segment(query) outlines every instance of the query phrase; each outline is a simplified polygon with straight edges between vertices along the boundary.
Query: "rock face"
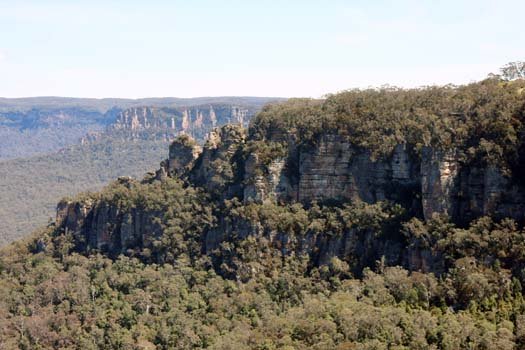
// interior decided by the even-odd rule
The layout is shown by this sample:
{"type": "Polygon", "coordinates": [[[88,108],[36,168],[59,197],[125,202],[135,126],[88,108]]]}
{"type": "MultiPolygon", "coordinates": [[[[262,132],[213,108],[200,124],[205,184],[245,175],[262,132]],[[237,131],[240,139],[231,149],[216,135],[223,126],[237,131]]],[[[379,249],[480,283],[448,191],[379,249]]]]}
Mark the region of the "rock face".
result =
{"type": "Polygon", "coordinates": [[[161,167],[157,172],[157,180],[163,180],[166,176],[175,177],[182,177],[192,169],[195,161],[202,152],[202,147],[192,138],[186,135],[182,135],[172,142],[169,148],[169,158],[161,163],[161,167]]]}
{"type": "Polygon", "coordinates": [[[499,218],[510,217],[520,221],[524,219],[525,197],[524,187],[520,186],[517,180],[504,176],[501,170],[491,165],[481,166],[477,164],[463,164],[453,152],[447,152],[437,151],[430,148],[425,148],[422,153],[421,162],[421,199],[424,217],[429,220],[434,214],[446,214],[458,223],[465,224],[480,216],[489,215],[499,218]]]}
{"type": "MultiPolygon", "coordinates": [[[[497,167],[463,163],[454,151],[442,151],[426,147],[419,154],[405,144],[398,144],[390,155],[374,160],[369,151],[358,148],[342,136],[330,134],[321,135],[311,144],[297,144],[290,135],[278,135],[266,140],[252,140],[240,125],[227,125],[210,131],[207,142],[202,149],[187,135],[178,138],[170,147],[170,155],[157,173],[156,179],[161,181],[167,177],[178,177],[190,186],[201,187],[218,203],[225,199],[235,198],[246,203],[290,203],[299,202],[308,205],[312,202],[358,202],[374,203],[386,200],[400,204],[413,216],[428,219],[437,214],[445,214],[459,224],[484,215],[513,218],[522,221],[525,210],[525,191],[518,181],[504,176],[497,167]]],[[[328,263],[333,256],[358,260],[355,266],[364,266],[384,257],[388,263],[404,265],[414,269],[439,271],[439,262],[443,260],[427,250],[402,247],[399,238],[373,239],[373,232],[350,230],[341,236],[310,232],[298,238],[283,232],[267,231],[259,222],[251,222],[244,219],[226,220],[219,218],[218,224],[202,235],[203,252],[210,253],[226,240],[244,238],[248,236],[265,237],[286,252],[307,253],[320,264],[328,263]]],[[[146,241],[152,236],[162,234],[155,217],[161,213],[146,213],[135,210],[123,210],[102,201],[88,202],[61,202],[57,209],[57,222],[65,230],[83,238],[87,247],[122,252],[146,241]]],[[[142,111],[141,118],[142,122],[151,117],[150,112],[142,111]]]]}
{"type": "Polygon", "coordinates": [[[351,229],[340,235],[335,235],[311,231],[305,233],[301,235],[292,235],[288,233],[270,229],[260,223],[239,218],[235,218],[231,220],[222,220],[217,227],[207,232],[203,244],[205,254],[213,255],[223,242],[243,240],[250,236],[260,240],[266,240],[272,246],[278,248],[283,256],[292,255],[298,256],[309,255],[311,260],[316,266],[329,264],[333,257],[337,257],[346,261],[352,261],[352,265],[356,267],[356,272],[366,266],[370,266],[383,257],[389,265],[399,265],[406,262],[414,264],[415,269],[430,268],[423,265],[430,260],[425,259],[417,260],[408,256],[399,240],[389,239],[376,239],[373,230],[365,230],[351,229]],[[418,262],[421,265],[415,266],[418,262]]]}
{"type": "Polygon", "coordinates": [[[242,185],[239,176],[241,161],[239,152],[244,144],[246,139],[246,130],[239,125],[231,124],[220,128],[212,130],[202,152],[189,173],[190,182],[198,186],[202,186],[208,191],[214,194],[221,194],[221,196],[229,197],[233,196],[239,192],[242,185]]]}
{"type": "Polygon", "coordinates": [[[389,159],[373,160],[368,152],[359,151],[341,137],[336,135],[326,135],[319,140],[318,144],[310,149],[302,150],[300,154],[298,197],[299,201],[304,202],[315,200],[359,200],[370,203],[388,199],[399,200],[403,190],[407,191],[418,184],[419,170],[404,145],[398,145],[389,159]]]}
{"type": "Polygon", "coordinates": [[[521,221],[524,219],[525,211],[525,189],[521,185],[519,179],[508,177],[503,175],[501,170],[493,166],[482,167],[478,166],[462,167],[458,179],[458,186],[457,211],[456,216],[459,221],[467,222],[483,215],[492,215],[499,218],[508,217],[521,221]]]}
{"type": "Polygon", "coordinates": [[[425,148],[422,153],[421,170],[421,190],[423,213],[426,218],[430,218],[434,213],[445,214],[451,216],[456,213],[458,202],[458,175],[460,170],[460,166],[458,161],[454,154],[439,152],[429,148],[425,148]]]}
{"type": "Polygon", "coordinates": [[[93,202],[89,200],[84,201],[75,202],[67,201],[62,201],[58,203],[57,208],[56,222],[62,224],[67,231],[75,232],[82,231],[85,223],[86,219],[90,213],[93,206],[93,202]]]}
{"type": "MultiPolygon", "coordinates": [[[[284,141],[288,147],[287,156],[278,155],[263,165],[256,151],[248,155],[245,162],[244,183],[244,200],[263,201],[269,199],[285,202],[361,201],[371,203],[387,200],[401,204],[413,215],[428,219],[437,214],[448,215],[454,222],[465,223],[484,215],[491,215],[495,217],[509,217],[519,220],[524,220],[525,198],[525,190],[516,179],[505,177],[499,169],[491,165],[484,166],[463,163],[454,151],[441,151],[428,147],[424,148],[419,155],[407,145],[401,144],[397,145],[389,156],[373,160],[369,151],[357,148],[342,136],[326,134],[320,136],[314,144],[295,146],[292,141],[284,141]]],[[[282,142],[287,139],[282,134],[265,142],[282,142]]]]}
{"type": "Polygon", "coordinates": [[[211,130],[217,126],[231,123],[246,126],[253,114],[248,108],[232,105],[209,104],[201,106],[172,108],[168,107],[159,108],[151,107],[135,107],[127,109],[118,114],[114,123],[108,128],[108,132],[116,135],[120,135],[130,138],[173,140],[177,136],[183,134],[187,134],[199,140],[204,140],[206,136],[211,130]]]}
{"type": "MultiPolygon", "coordinates": [[[[65,232],[72,234],[79,250],[86,251],[93,249],[110,253],[114,255],[127,252],[127,250],[143,246],[146,241],[161,235],[162,229],[156,218],[163,213],[145,210],[141,208],[125,208],[103,199],[97,200],[88,199],[80,202],[63,201],[58,204],[56,222],[61,224],[65,232]]],[[[116,181],[129,188],[135,185],[136,181],[127,177],[121,177],[116,181]]]]}
{"type": "Polygon", "coordinates": [[[261,162],[259,156],[255,153],[249,155],[245,163],[245,185],[243,191],[243,196],[245,203],[253,201],[258,202],[271,201],[286,202],[296,198],[296,193],[290,180],[286,173],[286,158],[280,158],[272,159],[269,165],[264,166],[261,162]]]}

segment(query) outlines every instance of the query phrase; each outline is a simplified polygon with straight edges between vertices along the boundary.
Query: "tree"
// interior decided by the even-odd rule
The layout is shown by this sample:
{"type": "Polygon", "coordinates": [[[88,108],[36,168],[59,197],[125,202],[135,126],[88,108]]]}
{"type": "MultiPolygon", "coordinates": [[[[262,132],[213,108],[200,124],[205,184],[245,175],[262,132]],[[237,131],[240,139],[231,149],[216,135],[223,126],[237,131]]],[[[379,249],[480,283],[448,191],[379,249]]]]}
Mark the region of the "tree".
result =
{"type": "Polygon", "coordinates": [[[525,79],[525,62],[519,61],[514,61],[516,62],[512,62],[508,63],[500,69],[502,76],[505,80],[510,80],[525,79]]]}

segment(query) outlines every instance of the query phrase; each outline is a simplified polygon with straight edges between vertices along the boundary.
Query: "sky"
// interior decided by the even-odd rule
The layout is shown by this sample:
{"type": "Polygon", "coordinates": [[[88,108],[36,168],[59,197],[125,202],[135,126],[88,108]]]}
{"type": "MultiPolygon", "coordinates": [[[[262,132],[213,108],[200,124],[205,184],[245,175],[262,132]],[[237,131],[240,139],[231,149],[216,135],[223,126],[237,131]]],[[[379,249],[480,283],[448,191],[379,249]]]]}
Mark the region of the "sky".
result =
{"type": "Polygon", "coordinates": [[[386,84],[404,87],[467,83],[482,79],[509,61],[525,60],[525,32],[524,28],[525,0],[433,0],[344,0],[268,0],[104,1],[48,1],[0,0],[0,97],[50,96],[139,98],[143,97],[250,96],[317,97],[351,88],[377,87],[386,84]]]}

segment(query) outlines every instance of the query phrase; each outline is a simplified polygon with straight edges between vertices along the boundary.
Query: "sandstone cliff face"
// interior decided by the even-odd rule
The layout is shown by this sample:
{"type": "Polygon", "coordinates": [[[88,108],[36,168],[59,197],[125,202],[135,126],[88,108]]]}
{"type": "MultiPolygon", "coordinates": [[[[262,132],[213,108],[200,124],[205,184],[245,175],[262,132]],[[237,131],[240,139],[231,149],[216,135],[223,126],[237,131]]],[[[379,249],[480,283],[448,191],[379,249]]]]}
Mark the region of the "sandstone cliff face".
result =
{"type": "Polygon", "coordinates": [[[139,248],[144,246],[145,242],[161,235],[162,229],[155,218],[163,213],[148,212],[141,209],[134,208],[127,210],[123,210],[114,204],[103,201],[99,201],[88,211],[84,211],[80,213],[76,213],[61,224],[67,229],[66,231],[73,234],[78,249],[83,251],[96,250],[109,253],[113,255],[124,253],[129,249],[139,248]],[[72,225],[73,219],[79,219],[76,223],[72,225]]]}
{"type": "Polygon", "coordinates": [[[205,233],[203,243],[203,251],[207,254],[212,256],[221,251],[221,244],[225,242],[237,242],[251,237],[257,241],[264,242],[263,246],[270,246],[277,249],[284,256],[309,256],[311,262],[316,266],[329,264],[333,258],[338,258],[349,263],[354,269],[354,274],[359,274],[364,267],[374,266],[379,261],[383,261],[386,266],[401,265],[412,271],[432,272],[439,273],[444,272],[444,258],[438,253],[426,248],[406,246],[400,237],[385,235],[379,236],[376,229],[365,229],[351,228],[339,234],[309,230],[298,235],[269,228],[260,222],[228,216],[228,219],[222,218],[217,226],[205,233]]]}
{"type": "MultiPolygon", "coordinates": [[[[90,198],[80,202],[62,201],[58,204],[56,222],[61,225],[65,233],[71,233],[78,249],[82,251],[96,250],[115,255],[126,252],[127,250],[142,247],[149,241],[161,235],[162,229],[157,219],[162,213],[153,211],[149,211],[142,208],[124,208],[102,199],[96,200],[90,198]]],[[[136,182],[129,177],[121,177],[117,181],[130,189],[136,182]]]]}
{"type": "Polygon", "coordinates": [[[481,166],[477,164],[463,164],[453,152],[443,152],[434,150],[430,148],[425,148],[422,153],[421,162],[421,179],[422,187],[421,192],[424,217],[428,219],[437,214],[446,214],[455,221],[463,224],[481,216],[490,215],[498,218],[509,217],[520,221],[524,219],[525,197],[524,189],[519,185],[517,180],[504,176],[501,170],[491,165],[481,166]]]}
{"type": "MultiPolygon", "coordinates": [[[[419,213],[421,204],[416,195],[421,187],[420,164],[417,158],[406,145],[398,145],[387,159],[373,159],[369,152],[358,149],[342,137],[337,135],[322,135],[314,144],[297,146],[293,141],[287,141],[287,153],[284,157],[280,154],[265,164],[258,160],[259,155],[256,151],[247,157],[244,181],[244,201],[263,201],[269,199],[287,203],[298,201],[303,203],[333,201],[341,202],[350,201],[360,201],[371,203],[387,200],[401,203],[410,210],[419,213]]],[[[273,140],[268,140],[265,142],[283,142],[283,135],[279,135],[273,140]]]]}
{"type": "Polygon", "coordinates": [[[157,171],[156,176],[158,180],[162,180],[169,176],[174,178],[183,177],[192,169],[197,158],[202,152],[202,147],[193,140],[193,139],[186,135],[182,135],[174,141],[171,144],[169,148],[169,158],[162,162],[159,170],[157,171]]]}
{"type": "Polygon", "coordinates": [[[458,220],[466,221],[470,221],[482,215],[493,215],[498,218],[509,217],[521,221],[525,219],[525,190],[517,179],[508,177],[503,174],[501,170],[493,166],[480,167],[480,166],[462,167],[459,175],[458,188],[457,212],[456,216],[458,220]]]}
{"type": "Polygon", "coordinates": [[[383,258],[388,265],[399,265],[406,264],[416,270],[422,270],[431,271],[433,266],[428,266],[428,260],[421,260],[411,259],[400,242],[393,239],[377,239],[373,230],[365,230],[351,229],[340,235],[335,235],[310,231],[300,236],[269,229],[259,223],[246,220],[240,219],[220,222],[218,228],[211,230],[205,235],[204,250],[206,254],[213,255],[223,242],[243,240],[250,236],[260,240],[264,239],[268,245],[278,249],[284,257],[292,255],[299,256],[307,255],[316,266],[328,264],[335,257],[352,263],[356,273],[366,266],[373,266],[375,262],[383,258]]]}
{"type": "MultiPolygon", "coordinates": [[[[396,146],[390,156],[379,159],[373,159],[368,151],[357,148],[342,136],[326,134],[320,136],[314,145],[291,146],[286,157],[279,156],[271,160],[269,164],[260,164],[257,153],[250,154],[246,160],[244,199],[263,201],[269,198],[282,202],[341,201],[362,201],[370,203],[386,200],[400,203],[414,215],[428,219],[437,214],[447,215],[457,222],[464,223],[484,215],[492,215],[496,217],[510,217],[520,221],[524,218],[525,200],[525,189],[520,186],[516,180],[504,176],[500,169],[489,165],[485,166],[466,164],[460,160],[455,151],[442,151],[425,146],[419,155],[407,145],[401,144],[396,146]]],[[[285,140],[282,134],[266,142],[272,142],[285,140]]]]}
{"type": "Polygon", "coordinates": [[[460,166],[456,156],[451,152],[447,153],[436,151],[428,147],[422,150],[421,169],[421,197],[424,217],[428,219],[436,213],[449,215],[450,216],[456,214],[458,190],[457,182],[459,181],[458,175],[460,170],[460,166]]]}
{"type": "MultiPolygon", "coordinates": [[[[313,201],[364,202],[371,203],[386,200],[401,204],[411,215],[427,219],[437,214],[446,214],[459,224],[483,215],[522,219],[525,207],[525,191],[515,179],[507,178],[496,167],[464,164],[455,153],[426,148],[419,154],[404,144],[397,145],[390,155],[375,160],[368,151],[357,148],[341,135],[323,134],[314,143],[298,145],[290,135],[278,135],[270,140],[263,140],[260,147],[254,147],[244,129],[238,125],[228,125],[210,132],[208,140],[202,149],[187,136],[174,142],[170,148],[170,155],[157,174],[156,180],[172,177],[182,178],[189,185],[203,188],[216,200],[236,198],[245,203],[256,202],[303,203],[307,205],[313,201]]],[[[203,251],[210,253],[224,241],[245,238],[249,236],[264,237],[287,254],[309,254],[319,264],[328,263],[332,257],[356,260],[354,266],[365,266],[382,257],[390,264],[402,264],[414,270],[439,271],[442,259],[431,252],[420,248],[402,247],[399,237],[374,238],[373,231],[348,231],[341,235],[309,232],[301,237],[291,236],[285,232],[269,231],[259,223],[242,220],[224,220],[219,217],[219,223],[202,235],[203,251]]],[[[154,217],[162,213],[146,213],[136,209],[125,211],[103,202],[88,202],[60,203],[57,213],[57,221],[63,229],[83,238],[88,247],[122,253],[162,233],[154,217]]]]}
{"type": "Polygon", "coordinates": [[[259,157],[256,152],[248,156],[245,163],[244,175],[245,184],[243,190],[243,197],[245,204],[252,201],[259,202],[271,201],[282,202],[288,202],[297,197],[294,187],[286,173],[286,159],[280,157],[272,160],[269,164],[265,165],[261,164],[259,157]]]}
{"type": "Polygon", "coordinates": [[[116,118],[115,123],[108,128],[108,132],[115,134],[120,134],[128,137],[135,138],[159,139],[172,140],[177,136],[181,134],[187,134],[199,140],[203,140],[210,131],[216,126],[230,123],[239,124],[245,126],[253,115],[247,108],[233,105],[205,105],[203,106],[168,108],[142,107],[136,107],[127,109],[118,114],[116,118]]]}
{"type": "Polygon", "coordinates": [[[411,187],[418,185],[419,177],[419,170],[415,161],[409,154],[405,145],[398,145],[389,159],[373,160],[369,152],[358,150],[340,136],[334,135],[327,135],[322,137],[312,149],[300,150],[299,163],[299,180],[298,197],[301,202],[306,202],[314,200],[360,200],[368,203],[372,203],[388,199],[400,201],[403,189],[409,191],[411,187]]]}
{"type": "Polygon", "coordinates": [[[82,231],[85,223],[86,219],[90,213],[93,207],[93,201],[89,200],[82,201],[78,202],[73,202],[65,200],[58,203],[57,208],[56,222],[64,226],[66,231],[77,232],[82,231]]]}
{"type": "Polygon", "coordinates": [[[208,139],[203,148],[202,152],[196,161],[194,167],[190,170],[189,175],[190,182],[203,187],[208,191],[214,194],[219,194],[224,197],[230,197],[236,194],[240,191],[242,185],[239,176],[241,161],[239,152],[244,144],[246,137],[246,133],[245,129],[238,125],[230,124],[221,128],[213,130],[209,135],[208,139]]]}

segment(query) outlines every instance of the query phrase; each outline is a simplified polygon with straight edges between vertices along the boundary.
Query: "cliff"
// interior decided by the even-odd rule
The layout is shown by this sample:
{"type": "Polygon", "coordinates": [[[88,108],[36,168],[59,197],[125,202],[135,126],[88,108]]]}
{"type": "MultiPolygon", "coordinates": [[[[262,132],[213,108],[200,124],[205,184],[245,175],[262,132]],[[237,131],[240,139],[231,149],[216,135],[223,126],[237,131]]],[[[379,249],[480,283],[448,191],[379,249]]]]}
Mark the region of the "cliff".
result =
{"type": "MultiPolygon", "coordinates": [[[[329,134],[321,134],[313,145],[287,148],[291,151],[284,157],[278,155],[262,166],[267,178],[257,178],[258,185],[246,189],[244,201],[265,199],[271,197],[287,202],[293,199],[305,204],[315,201],[342,201],[374,203],[386,200],[401,204],[414,216],[421,216],[428,219],[441,214],[447,215],[455,222],[464,224],[478,217],[486,215],[500,218],[510,217],[519,221],[523,220],[523,210],[525,203],[524,189],[519,179],[505,176],[500,168],[490,165],[480,165],[463,161],[452,151],[445,152],[431,147],[424,147],[420,155],[407,144],[397,144],[390,155],[374,160],[369,151],[357,148],[349,141],[339,135],[329,134]]],[[[257,169],[247,163],[244,180],[249,183],[255,178],[257,169]]],[[[258,156],[256,151],[249,156],[255,160],[258,156]]]]}
{"type": "Polygon", "coordinates": [[[32,99],[0,99],[0,168],[2,193],[0,204],[0,247],[19,237],[23,237],[47,222],[53,216],[56,203],[62,196],[75,194],[81,191],[100,189],[112,179],[121,175],[137,176],[142,177],[144,173],[157,167],[158,162],[164,158],[170,141],[182,133],[193,135],[200,144],[204,143],[205,136],[215,127],[231,122],[246,124],[269,98],[231,97],[218,97],[214,98],[178,99],[167,98],[134,100],[109,99],[105,100],[87,100],[52,98],[32,99]]]}
{"type": "Polygon", "coordinates": [[[61,149],[79,143],[93,143],[105,136],[122,138],[139,137],[171,140],[183,131],[204,142],[205,134],[214,127],[229,123],[239,123],[246,125],[250,118],[268,102],[283,100],[279,98],[257,97],[222,97],[126,99],[86,99],[55,97],[38,97],[36,98],[18,98],[12,99],[0,98],[0,159],[12,159],[57,151],[61,149]],[[159,120],[144,119],[144,110],[150,110],[145,114],[159,120]],[[170,124],[173,118],[175,125],[170,124]]]}
{"type": "Polygon", "coordinates": [[[114,123],[108,127],[106,133],[112,135],[112,137],[124,137],[128,139],[160,139],[168,141],[172,140],[177,136],[183,134],[187,134],[197,139],[202,142],[210,131],[217,126],[231,123],[246,126],[250,119],[254,114],[256,110],[253,106],[243,106],[220,104],[211,104],[209,105],[204,105],[185,107],[134,107],[122,111],[117,115],[114,123]]]}
{"type": "MultiPolygon", "coordinates": [[[[250,139],[241,126],[227,125],[212,131],[203,149],[187,135],[175,140],[170,147],[169,159],[163,162],[154,178],[146,179],[146,183],[165,181],[169,178],[182,179],[187,185],[202,189],[217,202],[234,199],[242,201],[241,207],[256,205],[292,205],[298,201],[307,208],[314,203],[363,203],[374,204],[386,201],[398,204],[411,216],[429,219],[436,215],[447,215],[455,222],[462,224],[481,216],[506,217],[522,220],[525,195],[521,186],[492,167],[481,168],[462,163],[451,154],[425,148],[419,156],[408,145],[398,144],[387,158],[373,159],[368,151],[359,150],[339,136],[331,134],[321,135],[314,144],[300,145],[265,139],[264,144],[270,151],[257,145],[257,140],[250,139]]],[[[443,262],[429,250],[413,249],[402,245],[399,234],[387,235],[379,240],[373,228],[349,228],[339,236],[308,229],[300,237],[266,226],[257,220],[240,216],[223,208],[218,215],[217,224],[203,229],[201,242],[203,252],[212,255],[220,249],[223,242],[250,237],[266,237],[283,251],[297,255],[308,254],[318,264],[328,264],[333,257],[347,259],[354,256],[356,266],[363,268],[384,257],[389,264],[402,264],[411,269],[440,271],[443,262]]],[[[117,254],[141,247],[153,237],[162,237],[162,226],[157,222],[163,211],[145,210],[138,207],[124,210],[108,201],[88,199],[80,202],[61,202],[58,208],[57,221],[63,230],[74,233],[80,250],[95,249],[117,254]]],[[[119,179],[128,187],[136,186],[131,180],[119,179]]]]}
{"type": "MultiPolygon", "coordinates": [[[[167,196],[158,185],[176,183],[183,189],[169,197],[194,196],[189,190],[204,194],[200,198],[211,211],[206,223],[195,229],[194,239],[199,252],[209,256],[221,272],[228,273],[224,267],[238,264],[240,259],[232,249],[252,239],[282,256],[309,256],[310,263],[317,266],[327,264],[335,257],[350,263],[356,273],[380,260],[389,265],[402,265],[412,270],[442,272],[447,261],[431,236],[425,244],[420,236],[407,237],[404,226],[411,218],[429,223],[444,218],[452,225],[467,227],[474,220],[486,216],[496,220],[510,218],[520,225],[524,222],[525,186],[519,175],[523,136],[521,129],[502,128],[499,132],[514,135],[514,148],[504,148],[503,138],[473,138],[472,134],[501,125],[501,115],[493,119],[493,126],[476,110],[466,123],[464,114],[458,114],[455,129],[450,128],[450,113],[438,121],[431,115],[426,121],[410,114],[414,107],[409,107],[406,118],[399,121],[352,114],[336,115],[355,100],[340,102],[337,95],[319,107],[317,103],[290,103],[262,110],[246,131],[240,123],[213,129],[202,148],[187,135],[174,141],[171,145],[169,159],[165,160],[158,171],[138,184],[125,184],[130,188],[154,188],[160,192],[152,197],[167,196]],[[494,150],[500,150],[498,158],[493,157],[494,150]]],[[[114,255],[136,249],[153,249],[146,243],[165,235],[172,222],[160,208],[143,210],[143,203],[138,199],[126,210],[105,200],[61,203],[57,222],[60,230],[72,233],[80,250],[105,250],[114,255]]],[[[140,124],[156,125],[150,110],[142,109],[123,118],[133,125],[133,120],[139,120],[140,124]]],[[[515,97],[512,85],[509,94],[518,108],[509,114],[516,126],[523,110],[524,103],[515,97]]],[[[209,111],[202,119],[202,125],[212,125],[209,111]]],[[[355,104],[363,109],[362,94],[355,104]]],[[[192,212],[187,219],[199,217],[200,212],[192,212]]],[[[400,92],[390,92],[398,102],[400,92]]]]}

